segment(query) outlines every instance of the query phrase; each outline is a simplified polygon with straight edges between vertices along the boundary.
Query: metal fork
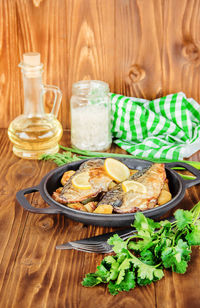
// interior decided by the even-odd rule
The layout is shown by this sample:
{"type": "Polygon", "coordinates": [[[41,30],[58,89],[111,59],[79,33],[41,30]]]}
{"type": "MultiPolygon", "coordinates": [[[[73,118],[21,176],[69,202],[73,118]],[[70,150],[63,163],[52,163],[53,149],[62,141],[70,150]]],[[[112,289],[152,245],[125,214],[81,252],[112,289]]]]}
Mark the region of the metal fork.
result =
{"type": "Polygon", "coordinates": [[[129,229],[113,232],[108,233],[103,235],[96,236],[86,239],[80,240],[73,242],[68,242],[68,243],[56,246],[56,249],[74,249],[80,251],[92,253],[108,253],[112,252],[112,246],[107,243],[107,241],[112,235],[117,234],[124,240],[125,240],[132,236],[137,231],[132,228],[129,228],[129,229]]]}
{"type": "MultiPolygon", "coordinates": [[[[107,243],[108,239],[115,234],[117,234],[124,240],[125,240],[138,232],[133,228],[128,228],[126,229],[108,233],[101,235],[72,242],[70,242],[60,245],[56,246],[56,249],[63,249],[61,250],[68,249],[74,249],[80,251],[92,253],[108,253],[112,252],[112,246],[107,243]]],[[[172,223],[175,219],[173,216],[166,219],[168,220],[168,221],[172,223]]]]}

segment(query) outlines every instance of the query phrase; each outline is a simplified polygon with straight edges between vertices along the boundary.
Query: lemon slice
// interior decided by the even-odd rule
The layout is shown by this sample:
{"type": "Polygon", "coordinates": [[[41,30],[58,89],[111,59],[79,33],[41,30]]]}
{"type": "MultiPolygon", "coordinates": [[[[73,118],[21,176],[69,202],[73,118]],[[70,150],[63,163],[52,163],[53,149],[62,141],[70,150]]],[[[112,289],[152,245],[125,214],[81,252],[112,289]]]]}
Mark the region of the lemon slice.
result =
{"type": "Polygon", "coordinates": [[[127,192],[131,190],[138,193],[145,193],[147,192],[146,188],[142,183],[135,181],[131,180],[127,180],[122,183],[122,188],[124,192],[127,192]]]}
{"type": "Polygon", "coordinates": [[[72,178],[72,184],[75,188],[85,190],[90,189],[92,188],[89,182],[89,173],[87,172],[84,172],[80,173],[76,175],[72,178]]]}
{"type": "Polygon", "coordinates": [[[107,158],[105,161],[104,166],[107,173],[114,181],[118,182],[118,183],[123,181],[127,179],[130,175],[130,171],[129,169],[126,165],[119,161],[115,159],[111,158],[107,158]]]}

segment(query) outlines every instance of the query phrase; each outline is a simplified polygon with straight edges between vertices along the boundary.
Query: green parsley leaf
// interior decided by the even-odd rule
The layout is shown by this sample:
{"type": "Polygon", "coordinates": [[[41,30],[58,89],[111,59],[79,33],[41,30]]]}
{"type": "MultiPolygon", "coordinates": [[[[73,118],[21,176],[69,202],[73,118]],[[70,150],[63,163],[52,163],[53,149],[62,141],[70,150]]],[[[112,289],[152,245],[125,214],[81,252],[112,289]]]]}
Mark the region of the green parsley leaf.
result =
{"type": "Polygon", "coordinates": [[[175,214],[174,215],[177,221],[177,226],[179,230],[182,230],[193,222],[193,215],[190,211],[179,209],[175,212],[175,214]]]}
{"type": "Polygon", "coordinates": [[[152,238],[150,237],[145,238],[145,237],[141,240],[136,241],[138,242],[130,241],[128,244],[128,249],[137,251],[141,251],[149,248],[148,247],[150,244],[151,246],[152,241],[152,238]]]}
{"type": "Polygon", "coordinates": [[[129,255],[128,250],[124,250],[118,254],[117,255],[117,261],[120,265],[128,256],[129,258],[129,255]]]}
{"type": "Polygon", "coordinates": [[[156,263],[155,257],[153,253],[151,252],[153,251],[147,250],[143,250],[140,254],[141,258],[139,259],[144,263],[145,263],[149,265],[155,265],[156,263]]]}
{"type": "Polygon", "coordinates": [[[118,294],[120,290],[119,291],[119,286],[115,283],[117,282],[111,281],[109,281],[108,288],[111,295],[117,295],[118,294]]]}
{"type": "Polygon", "coordinates": [[[185,236],[187,237],[185,237],[188,242],[189,245],[200,245],[200,225],[198,224],[199,225],[195,225],[192,227],[192,231],[185,236]]]}
{"type": "Polygon", "coordinates": [[[126,271],[125,276],[124,274],[124,278],[119,285],[119,290],[122,291],[129,291],[129,290],[134,288],[136,284],[135,281],[135,273],[132,271],[126,271]]]}
{"type": "Polygon", "coordinates": [[[135,216],[134,224],[133,225],[136,229],[137,230],[139,235],[144,235],[148,236],[148,233],[151,234],[155,231],[155,229],[160,227],[160,224],[156,222],[155,223],[152,219],[148,218],[145,217],[143,213],[137,212],[135,216]]]}
{"type": "Polygon", "coordinates": [[[96,275],[102,279],[102,281],[106,281],[109,275],[109,269],[108,271],[104,265],[103,266],[104,262],[103,260],[99,266],[97,266],[97,268],[96,275]]]}
{"type": "Polygon", "coordinates": [[[136,257],[132,255],[131,261],[134,265],[137,270],[137,283],[140,285],[145,285],[157,280],[161,279],[164,275],[162,269],[158,269],[154,266],[148,265],[149,264],[144,264],[141,260],[136,257]]]}
{"type": "Polygon", "coordinates": [[[161,254],[164,249],[171,246],[172,242],[171,240],[167,238],[162,238],[162,236],[160,240],[155,247],[154,252],[156,257],[159,258],[161,257],[161,254]]]}
{"type": "Polygon", "coordinates": [[[173,235],[172,229],[172,225],[171,224],[168,220],[163,220],[165,221],[161,221],[160,224],[163,227],[158,231],[158,235],[159,233],[162,239],[163,238],[169,237],[173,235]]]}
{"type": "Polygon", "coordinates": [[[117,282],[111,281],[110,281],[108,285],[109,291],[112,295],[116,295],[121,291],[128,291],[134,288],[136,284],[135,279],[135,275],[134,271],[126,271],[125,276],[124,274],[124,279],[118,284],[117,282]]]}
{"type": "Polygon", "coordinates": [[[119,263],[117,262],[113,263],[112,263],[109,276],[107,280],[107,281],[112,280],[116,280],[118,276],[119,272],[119,263]]]}
{"type": "Polygon", "coordinates": [[[163,264],[165,268],[169,268],[171,267],[174,272],[181,273],[185,273],[187,266],[187,262],[185,262],[190,260],[190,255],[191,251],[189,246],[188,246],[187,242],[185,242],[181,239],[180,239],[175,247],[168,247],[163,250],[161,256],[163,263],[163,264]]]}
{"type": "Polygon", "coordinates": [[[161,279],[164,275],[164,274],[162,269],[158,269],[152,266],[146,265],[147,264],[143,264],[139,266],[137,274],[137,283],[140,285],[146,285],[152,282],[152,281],[156,281],[161,279]]]}
{"type": "Polygon", "coordinates": [[[116,262],[116,259],[112,256],[108,255],[110,256],[106,256],[104,259],[105,262],[109,264],[112,264],[116,262]]]}
{"type": "Polygon", "coordinates": [[[117,280],[117,284],[120,284],[124,278],[125,274],[125,270],[129,269],[130,267],[130,261],[129,259],[125,259],[121,264],[118,269],[119,271],[119,275],[117,280]]]}
{"type": "Polygon", "coordinates": [[[187,242],[186,242],[181,239],[180,239],[175,247],[174,247],[177,253],[179,253],[181,255],[181,259],[185,258],[184,259],[185,261],[189,261],[190,259],[191,250],[187,242]]]}
{"type": "MultiPolygon", "coordinates": [[[[145,285],[152,283],[150,282],[155,282],[163,278],[164,274],[163,270],[161,269],[155,269],[154,267],[153,273],[153,277],[152,281],[146,274],[146,277],[142,277],[138,275],[137,280],[138,285],[142,286],[145,285]]],[[[150,277],[152,274],[151,272],[150,277]]]]}
{"type": "Polygon", "coordinates": [[[116,253],[121,252],[122,249],[124,249],[122,248],[127,249],[127,243],[120,238],[118,234],[114,234],[107,242],[108,242],[108,244],[113,246],[113,251],[116,253]]]}
{"type": "Polygon", "coordinates": [[[106,263],[104,264],[110,265],[110,271],[108,276],[107,277],[107,281],[112,280],[113,280],[117,279],[118,275],[118,269],[120,264],[115,258],[111,256],[106,256],[108,257],[105,257],[103,261],[106,263]]]}
{"type": "Polygon", "coordinates": [[[177,273],[182,274],[184,274],[186,272],[188,264],[186,261],[182,260],[182,261],[178,263],[178,261],[176,264],[172,265],[172,270],[177,273]]]}
{"type": "Polygon", "coordinates": [[[90,287],[100,284],[102,281],[103,280],[94,273],[89,273],[89,275],[88,273],[84,279],[83,278],[82,285],[86,287],[90,287]]]}

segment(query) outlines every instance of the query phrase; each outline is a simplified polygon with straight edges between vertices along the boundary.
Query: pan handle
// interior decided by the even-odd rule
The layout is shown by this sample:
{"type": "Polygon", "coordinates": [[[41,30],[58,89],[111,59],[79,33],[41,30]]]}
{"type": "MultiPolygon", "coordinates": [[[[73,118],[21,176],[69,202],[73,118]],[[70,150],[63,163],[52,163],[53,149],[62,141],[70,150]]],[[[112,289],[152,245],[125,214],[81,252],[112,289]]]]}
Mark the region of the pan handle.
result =
{"type": "Polygon", "coordinates": [[[170,163],[166,163],[165,165],[170,168],[177,167],[183,167],[189,171],[197,177],[193,180],[184,180],[182,179],[184,183],[186,186],[186,188],[188,188],[200,183],[200,171],[194,167],[186,163],[178,162],[174,162],[170,163]]]}
{"type": "Polygon", "coordinates": [[[29,212],[41,214],[57,214],[61,212],[57,209],[51,206],[48,208],[36,208],[31,205],[26,198],[25,195],[35,192],[39,192],[40,190],[38,186],[32,186],[34,187],[26,188],[17,192],[16,197],[16,198],[18,202],[24,209],[29,211],[29,212]]]}

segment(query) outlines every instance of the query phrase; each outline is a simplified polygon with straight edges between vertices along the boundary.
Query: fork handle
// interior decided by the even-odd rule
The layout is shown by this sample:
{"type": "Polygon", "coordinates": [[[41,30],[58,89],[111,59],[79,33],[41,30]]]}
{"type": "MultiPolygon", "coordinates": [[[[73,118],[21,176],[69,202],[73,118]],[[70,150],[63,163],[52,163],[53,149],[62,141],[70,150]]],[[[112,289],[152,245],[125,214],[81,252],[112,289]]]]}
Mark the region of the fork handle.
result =
{"type": "Polygon", "coordinates": [[[137,231],[132,228],[134,227],[130,227],[123,230],[119,230],[112,232],[106,233],[101,235],[95,236],[88,238],[75,241],[72,243],[87,244],[91,244],[93,242],[106,242],[109,238],[115,234],[118,234],[120,236],[126,235],[130,235],[135,232],[137,231]]]}

